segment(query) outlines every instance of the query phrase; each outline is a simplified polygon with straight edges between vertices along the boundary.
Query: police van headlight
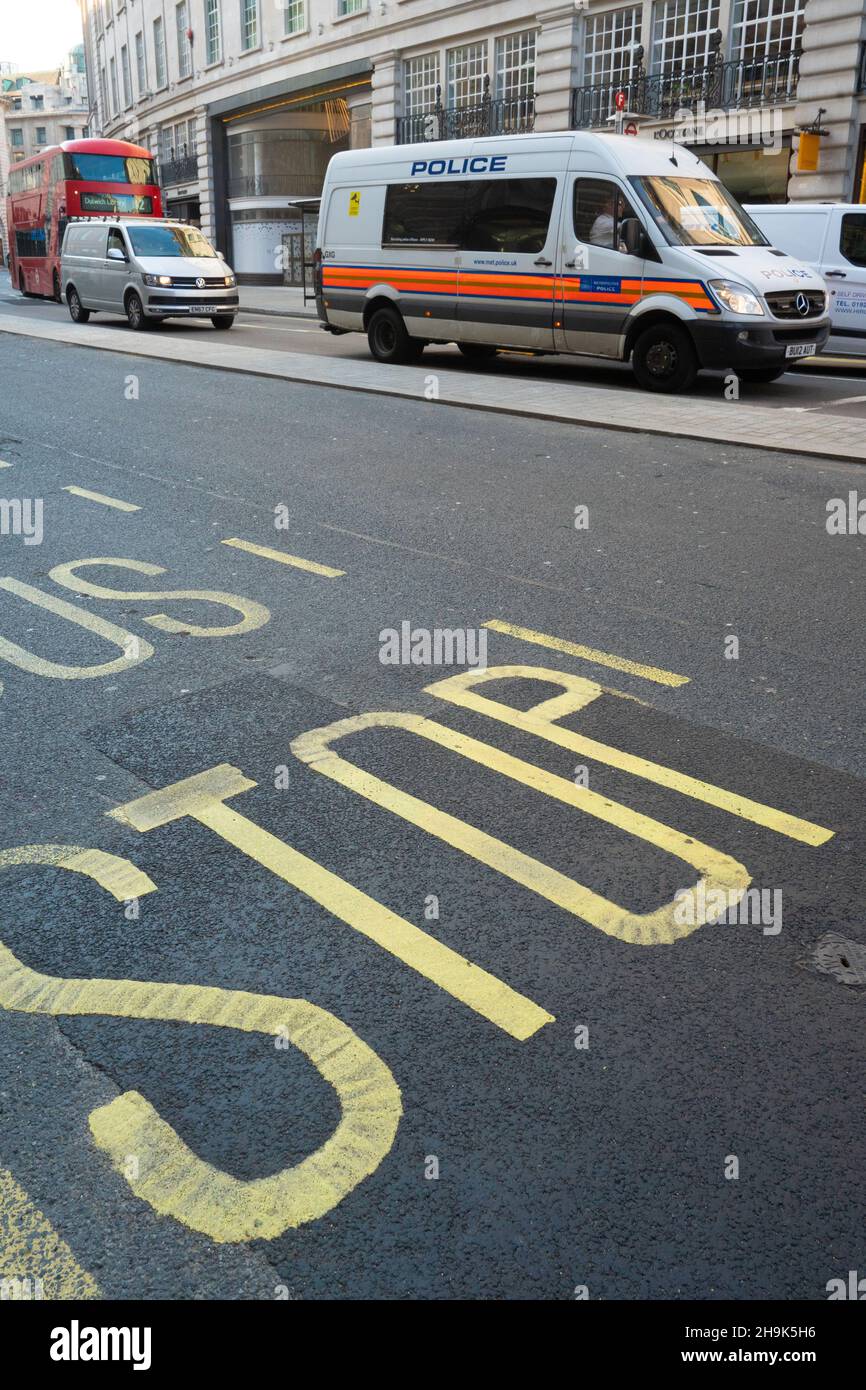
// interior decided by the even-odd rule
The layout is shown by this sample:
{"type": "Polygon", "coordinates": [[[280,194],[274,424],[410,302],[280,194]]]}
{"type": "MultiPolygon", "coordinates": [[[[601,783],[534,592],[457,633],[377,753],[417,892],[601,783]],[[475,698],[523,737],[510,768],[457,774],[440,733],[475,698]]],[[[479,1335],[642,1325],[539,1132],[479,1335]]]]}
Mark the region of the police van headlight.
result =
{"type": "Polygon", "coordinates": [[[226,286],[230,287],[236,285],[236,277],[232,274],[224,277],[224,282],[226,286]]]}
{"type": "Polygon", "coordinates": [[[144,283],[149,286],[170,286],[172,283],[171,277],[164,275],[159,276],[146,273],[143,277],[144,283]]]}
{"type": "Polygon", "coordinates": [[[734,282],[723,280],[712,280],[709,285],[717,299],[721,301],[732,313],[743,315],[764,315],[764,310],[758,297],[744,286],[734,282]]]}

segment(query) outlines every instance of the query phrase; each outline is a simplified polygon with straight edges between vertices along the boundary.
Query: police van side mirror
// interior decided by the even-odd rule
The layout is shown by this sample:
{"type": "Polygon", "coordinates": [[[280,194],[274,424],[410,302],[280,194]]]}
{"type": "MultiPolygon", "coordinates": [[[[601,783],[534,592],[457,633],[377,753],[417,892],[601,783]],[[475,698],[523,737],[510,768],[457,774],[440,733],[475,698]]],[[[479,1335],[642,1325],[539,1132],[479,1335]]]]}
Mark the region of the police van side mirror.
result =
{"type": "Polygon", "coordinates": [[[127,257],[123,250],[117,247],[110,247],[107,252],[107,258],[116,261],[127,261],[127,257]]]}
{"type": "Polygon", "coordinates": [[[648,239],[641,224],[636,217],[630,217],[622,220],[620,224],[619,235],[620,240],[624,245],[628,254],[644,257],[648,254],[648,239]]]}

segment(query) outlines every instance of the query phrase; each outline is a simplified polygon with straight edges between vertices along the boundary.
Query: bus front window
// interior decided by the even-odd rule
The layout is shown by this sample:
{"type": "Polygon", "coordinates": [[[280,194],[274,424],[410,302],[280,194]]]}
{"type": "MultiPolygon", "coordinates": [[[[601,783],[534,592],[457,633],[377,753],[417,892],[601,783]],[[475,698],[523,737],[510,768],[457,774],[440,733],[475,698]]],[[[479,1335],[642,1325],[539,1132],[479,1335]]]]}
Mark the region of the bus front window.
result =
{"type": "Polygon", "coordinates": [[[633,180],[656,223],[669,242],[697,246],[765,246],[769,243],[757,226],[731,196],[721,182],[710,179],[669,176],[640,177],[633,180]]]}
{"type": "Polygon", "coordinates": [[[147,158],[77,152],[66,152],[68,164],[67,178],[86,182],[147,185],[156,184],[153,161],[147,158]]]}

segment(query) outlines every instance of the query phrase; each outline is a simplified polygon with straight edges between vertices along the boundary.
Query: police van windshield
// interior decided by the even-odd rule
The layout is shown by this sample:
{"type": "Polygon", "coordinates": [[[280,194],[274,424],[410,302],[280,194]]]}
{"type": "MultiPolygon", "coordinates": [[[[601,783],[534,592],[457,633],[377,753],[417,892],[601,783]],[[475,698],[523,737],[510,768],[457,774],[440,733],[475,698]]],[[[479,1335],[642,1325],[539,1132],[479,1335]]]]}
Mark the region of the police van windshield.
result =
{"type": "Polygon", "coordinates": [[[189,226],[168,226],[143,223],[135,226],[128,226],[127,230],[135,255],[142,257],[184,257],[215,258],[218,254],[199,230],[189,226]]]}
{"type": "Polygon", "coordinates": [[[669,242],[698,246],[766,246],[770,243],[757,226],[718,180],[669,176],[653,176],[632,179],[656,224],[669,242]]]}

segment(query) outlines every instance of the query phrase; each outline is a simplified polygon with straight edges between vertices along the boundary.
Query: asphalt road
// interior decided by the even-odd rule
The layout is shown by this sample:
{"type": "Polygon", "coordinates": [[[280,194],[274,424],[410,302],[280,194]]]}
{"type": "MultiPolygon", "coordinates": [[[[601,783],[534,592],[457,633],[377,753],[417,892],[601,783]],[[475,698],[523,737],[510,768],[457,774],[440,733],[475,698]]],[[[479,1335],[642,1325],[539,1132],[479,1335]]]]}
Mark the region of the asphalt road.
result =
{"type": "MultiPolygon", "coordinates": [[[[866,363],[845,368],[838,365],[797,366],[769,386],[742,385],[743,394],[749,401],[799,414],[804,411],[825,413],[832,429],[832,420],[837,413],[866,419],[866,363]]],[[[501,353],[491,365],[468,364],[453,345],[426,348],[423,360],[438,371],[492,375],[499,379],[515,376],[602,386],[614,385],[633,394],[638,404],[646,395],[636,386],[629,366],[596,359],[536,358],[519,352],[501,353]]],[[[365,336],[357,334],[335,336],[322,330],[316,320],[249,312],[237,315],[230,342],[245,346],[324,355],[351,360],[370,360],[365,336]]],[[[25,315],[48,321],[69,322],[66,307],[47,301],[26,299],[10,286],[8,273],[0,271],[0,314],[25,315]]],[[[210,337],[214,331],[209,322],[192,322],[175,319],[166,321],[158,331],[168,338],[210,337]]],[[[692,393],[713,400],[723,396],[725,385],[724,373],[709,373],[699,376],[692,393]]],[[[125,335],[130,331],[122,318],[101,314],[90,320],[125,335]]]]}
{"type": "MultiPolygon", "coordinates": [[[[4,857],[0,975],[0,1164],[66,1245],[44,1262],[49,1288],[89,1274],[103,1295],[124,1298],[574,1298],[825,1298],[827,1281],[864,1267],[863,992],[809,966],[817,942],[830,931],[863,942],[863,537],[827,535],[826,501],[863,487],[861,468],[741,449],[571,427],[238,376],[4,336],[0,352],[0,492],[44,501],[42,544],[2,534],[0,820],[4,857]],[[459,668],[382,663],[384,630],[481,630],[491,620],[551,637],[559,647],[487,627],[489,667],[519,667],[474,690],[499,704],[470,709],[426,688],[459,668]],[[677,935],[662,908],[709,866],[718,879],[777,894],[774,921],[712,921],[677,935]],[[177,791],[155,812],[129,803],[227,764],[247,780],[196,799],[177,791]],[[518,715],[561,692],[556,673],[590,682],[550,726],[518,715]],[[333,759],[304,734],[372,712],[409,717],[341,724],[333,759]],[[113,897],[97,855],[32,849],[47,845],[103,852],[127,861],[113,897]],[[309,1001],[332,1019],[295,1010],[248,996],[309,1001]]],[[[17,1253],[6,1246],[2,1275],[15,1277],[17,1253]]]]}

